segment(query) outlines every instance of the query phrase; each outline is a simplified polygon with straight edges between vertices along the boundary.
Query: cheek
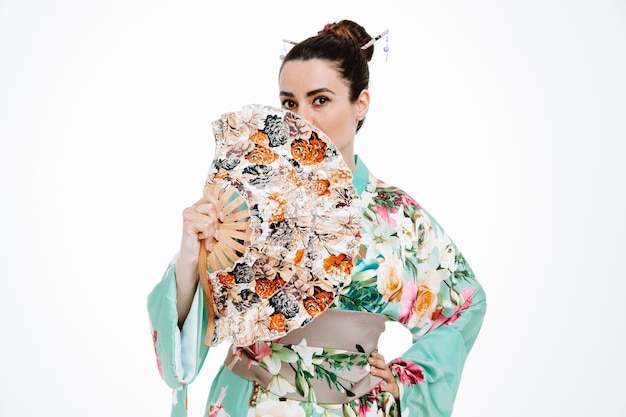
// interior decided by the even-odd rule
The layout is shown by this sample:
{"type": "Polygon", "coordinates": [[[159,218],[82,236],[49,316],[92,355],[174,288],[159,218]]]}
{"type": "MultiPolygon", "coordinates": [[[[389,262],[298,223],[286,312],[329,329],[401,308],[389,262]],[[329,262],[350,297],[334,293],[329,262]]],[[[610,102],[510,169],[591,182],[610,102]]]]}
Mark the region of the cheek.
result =
{"type": "Polygon", "coordinates": [[[337,132],[341,132],[342,133],[349,130],[350,120],[350,116],[349,112],[344,111],[340,111],[332,114],[326,121],[326,124],[333,130],[337,132]]]}
{"type": "Polygon", "coordinates": [[[314,116],[311,121],[314,125],[320,129],[330,137],[333,138],[334,129],[334,125],[332,119],[329,120],[329,118],[322,115],[317,115],[316,117],[314,116]]]}
{"type": "Polygon", "coordinates": [[[345,111],[341,115],[341,116],[336,118],[333,124],[333,128],[335,132],[340,135],[347,140],[354,136],[356,129],[356,123],[353,112],[345,111]]]}
{"type": "Polygon", "coordinates": [[[351,122],[354,115],[347,111],[341,111],[339,112],[333,112],[329,114],[322,115],[318,114],[312,122],[316,126],[324,132],[335,144],[337,146],[341,147],[353,137],[356,130],[356,124],[351,122]]]}

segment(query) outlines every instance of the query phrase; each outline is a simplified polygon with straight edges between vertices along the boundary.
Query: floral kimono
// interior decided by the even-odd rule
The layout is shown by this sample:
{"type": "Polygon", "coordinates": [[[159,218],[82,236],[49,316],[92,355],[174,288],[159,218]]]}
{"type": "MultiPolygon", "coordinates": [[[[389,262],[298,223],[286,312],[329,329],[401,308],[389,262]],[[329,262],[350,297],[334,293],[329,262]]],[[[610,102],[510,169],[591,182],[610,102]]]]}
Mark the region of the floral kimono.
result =
{"type": "MultiPolygon", "coordinates": [[[[391,361],[390,367],[400,388],[400,397],[396,400],[378,385],[364,395],[343,403],[322,403],[316,399],[314,379],[350,394],[350,384],[346,385],[344,375],[354,367],[367,367],[367,356],[359,346],[352,351],[308,345],[304,339],[300,344],[281,343],[280,339],[233,349],[213,381],[204,415],[209,417],[276,416],[312,417],[333,416],[414,416],[433,417],[450,416],[466,358],[479,332],[486,309],[485,294],[462,254],[436,221],[414,200],[401,190],[377,180],[357,156],[353,182],[361,198],[363,214],[359,257],[354,267],[351,281],[344,286],[332,305],[333,309],[375,313],[405,326],[412,334],[413,344],[402,356],[391,361]],[[266,387],[233,373],[232,364],[241,359],[242,349],[247,352],[247,368],[261,367],[272,376],[266,387]],[[295,384],[280,377],[279,368],[286,364],[295,372],[295,384]],[[300,394],[301,399],[290,399],[288,393],[300,394]]],[[[167,269],[162,280],[148,297],[148,309],[159,372],[167,384],[174,389],[172,417],[186,416],[186,387],[198,375],[209,349],[203,343],[207,314],[201,289],[197,291],[191,310],[181,330],[177,326],[175,266],[174,260],[167,269]]]]}

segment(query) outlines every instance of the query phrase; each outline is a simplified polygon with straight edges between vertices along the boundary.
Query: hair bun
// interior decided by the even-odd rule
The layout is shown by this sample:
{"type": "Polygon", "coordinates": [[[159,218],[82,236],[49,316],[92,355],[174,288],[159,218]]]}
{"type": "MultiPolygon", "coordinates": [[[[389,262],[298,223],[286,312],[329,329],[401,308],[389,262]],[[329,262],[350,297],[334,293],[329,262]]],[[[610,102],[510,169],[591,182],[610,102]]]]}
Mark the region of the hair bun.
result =
{"type": "MultiPolygon", "coordinates": [[[[334,35],[334,36],[352,41],[359,49],[368,42],[373,39],[362,26],[355,22],[348,20],[342,20],[338,22],[326,24],[322,30],[318,32],[318,35],[327,34],[334,35]]],[[[374,48],[373,46],[361,51],[367,62],[369,62],[373,56],[374,48]]]]}

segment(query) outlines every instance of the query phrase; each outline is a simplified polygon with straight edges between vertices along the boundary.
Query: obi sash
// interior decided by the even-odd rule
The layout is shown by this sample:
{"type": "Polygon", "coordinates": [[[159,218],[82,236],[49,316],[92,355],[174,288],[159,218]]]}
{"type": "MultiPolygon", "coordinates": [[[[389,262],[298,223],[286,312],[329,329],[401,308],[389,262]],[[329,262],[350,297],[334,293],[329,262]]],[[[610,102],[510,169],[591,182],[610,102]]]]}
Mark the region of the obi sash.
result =
{"type": "MultiPolygon", "coordinates": [[[[336,309],[332,308],[323,312],[305,326],[290,332],[282,338],[275,341],[287,346],[305,344],[309,347],[331,348],[341,350],[348,354],[357,354],[367,359],[377,348],[379,338],[385,328],[386,315],[365,312],[336,309]]],[[[341,380],[351,382],[342,389],[330,383],[324,378],[313,378],[308,381],[315,394],[315,402],[319,404],[342,404],[355,400],[370,392],[383,379],[371,375],[369,365],[365,359],[365,366],[352,365],[349,369],[341,370],[341,380]]],[[[233,364],[232,345],[224,362],[233,372],[249,381],[253,381],[266,388],[273,376],[265,367],[255,363],[249,367],[249,361],[254,361],[253,354],[246,348],[241,349],[242,357],[233,364]]],[[[292,386],[296,387],[296,373],[289,363],[282,362],[279,374],[289,382],[292,386]]],[[[311,401],[297,391],[285,394],[281,397],[301,401],[311,401]]],[[[327,370],[333,370],[331,363],[324,361],[321,365],[327,370]]]]}

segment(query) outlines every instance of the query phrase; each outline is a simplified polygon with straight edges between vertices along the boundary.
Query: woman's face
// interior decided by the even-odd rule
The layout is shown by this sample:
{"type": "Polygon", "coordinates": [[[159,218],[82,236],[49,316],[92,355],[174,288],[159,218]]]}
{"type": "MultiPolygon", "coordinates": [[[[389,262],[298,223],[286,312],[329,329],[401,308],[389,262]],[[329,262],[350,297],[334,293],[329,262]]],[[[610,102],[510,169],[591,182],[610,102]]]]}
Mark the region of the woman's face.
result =
{"type": "Polygon", "coordinates": [[[354,138],[358,121],[364,118],[369,106],[369,94],[367,90],[362,91],[354,103],[350,101],[349,87],[338,71],[327,61],[315,59],[305,61],[297,60],[285,62],[279,77],[280,100],[283,108],[290,110],[312,123],[326,134],[340,151],[349,166],[353,169],[354,153],[354,138]]]}

